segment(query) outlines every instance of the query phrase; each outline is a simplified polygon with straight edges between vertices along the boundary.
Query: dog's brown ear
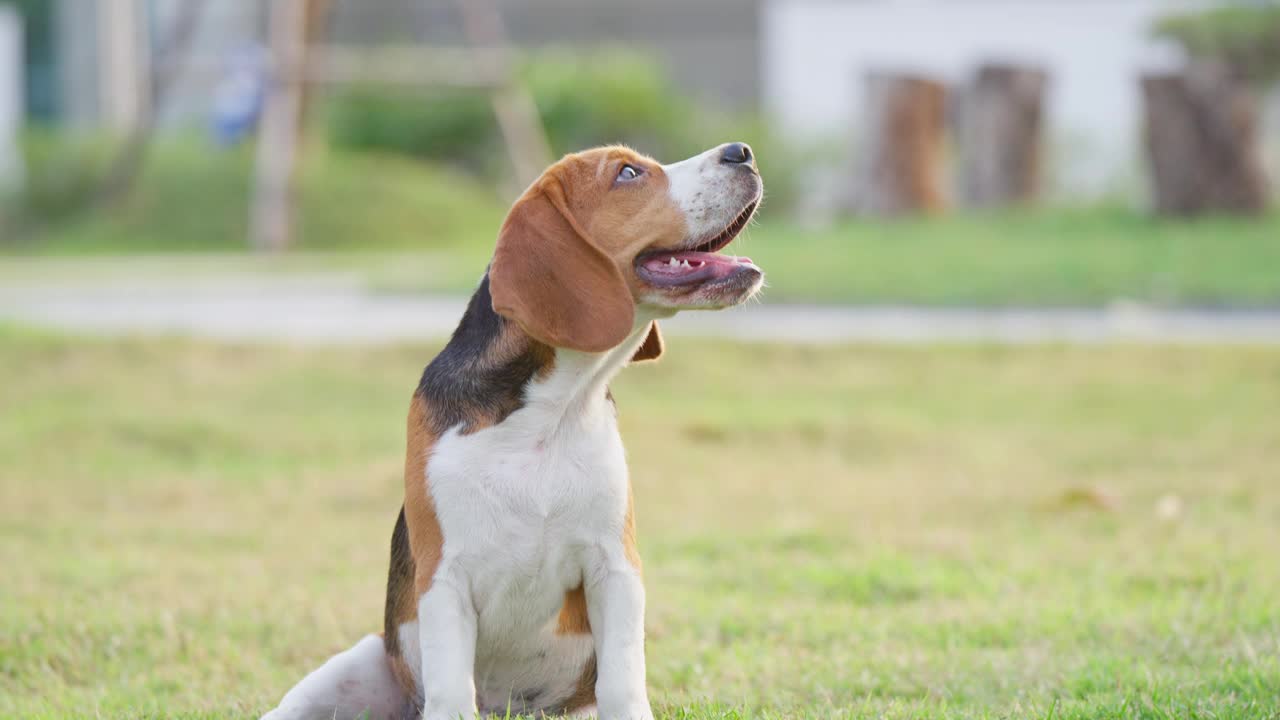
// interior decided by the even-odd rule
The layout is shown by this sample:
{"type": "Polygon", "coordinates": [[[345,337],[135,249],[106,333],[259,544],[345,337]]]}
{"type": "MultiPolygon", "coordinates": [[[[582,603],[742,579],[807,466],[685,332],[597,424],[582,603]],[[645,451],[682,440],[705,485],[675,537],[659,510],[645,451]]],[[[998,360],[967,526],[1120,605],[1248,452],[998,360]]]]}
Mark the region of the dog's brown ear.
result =
{"type": "Polygon", "coordinates": [[[632,362],[655,360],[659,358],[663,353],[665,348],[663,339],[659,329],[658,323],[654,320],[651,324],[643,344],[638,348],[632,358],[632,362]]]}
{"type": "Polygon", "coordinates": [[[633,329],[634,303],[625,281],[613,261],[583,233],[566,208],[561,189],[552,182],[533,187],[513,207],[501,229],[489,274],[494,311],[518,323],[527,334],[548,345],[589,352],[601,352],[619,345],[633,329]]]}

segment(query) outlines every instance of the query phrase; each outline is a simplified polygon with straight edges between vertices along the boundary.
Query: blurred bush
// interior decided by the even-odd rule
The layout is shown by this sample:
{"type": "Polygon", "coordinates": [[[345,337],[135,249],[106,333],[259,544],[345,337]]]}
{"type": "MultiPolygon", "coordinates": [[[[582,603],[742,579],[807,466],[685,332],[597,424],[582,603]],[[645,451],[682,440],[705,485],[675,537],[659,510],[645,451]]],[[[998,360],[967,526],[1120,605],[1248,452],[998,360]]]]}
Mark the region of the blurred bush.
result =
{"type": "Polygon", "coordinates": [[[1225,63],[1241,76],[1257,83],[1270,83],[1280,79],[1280,4],[1270,2],[1259,4],[1233,4],[1202,11],[1168,15],[1156,23],[1155,35],[1178,41],[1194,57],[1225,63]]]}
{"type": "MultiPolygon", "coordinates": [[[[553,51],[534,56],[523,65],[520,76],[533,95],[554,153],[561,154],[593,145],[616,142],[636,145],[656,154],[680,153],[695,146],[697,110],[673,88],[659,65],[637,54],[615,52],[579,54],[553,51]]],[[[342,147],[386,150],[431,160],[457,163],[474,170],[490,170],[501,158],[501,140],[487,94],[481,91],[445,90],[410,96],[396,90],[362,87],[342,93],[331,102],[328,123],[331,141],[342,147]]]]}
{"type": "Polygon", "coordinates": [[[582,56],[559,52],[541,56],[527,65],[523,75],[539,109],[550,143],[556,153],[568,152],[599,144],[615,142],[628,144],[662,158],[685,157],[700,149],[698,134],[710,121],[693,103],[674,88],[660,65],[642,56],[618,52],[598,53],[582,56]]]}
{"type": "Polygon", "coordinates": [[[487,166],[493,156],[493,144],[498,132],[487,96],[478,93],[454,90],[442,91],[408,97],[404,94],[382,89],[356,88],[343,93],[330,104],[327,121],[329,137],[336,146],[351,149],[384,151],[435,161],[455,163],[473,170],[480,170],[487,166]]]}
{"type": "MultiPolygon", "coordinates": [[[[662,65],[645,55],[618,51],[546,51],[527,58],[520,75],[534,98],[553,152],[558,155],[602,144],[623,143],[667,162],[688,156],[721,142],[740,140],[753,144],[764,165],[772,204],[788,204],[794,173],[784,160],[789,155],[763,121],[753,113],[718,114],[677,91],[662,65]]],[[[338,148],[386,151],[456,165],[492,179],[504,171],[508,163],[488,97],[484,92],[448,90],[410,96],[395,90],[362,86],[339,94],[328,104],[327,127],[329,138],[338,148]]]]}
{"type": "MultiPolygon", "coordinates": [[[[30,170],[25,193],[12,201],[21,232],[0,232],[0,250],[59,252],[239,251],[245,249],[254,148],[215,149],[204,138],[178,135],[158,138],[131,192],[106,205],[93,206],[92,197],[101,182],[102,171],[119,141],[33,131],[23,134],[23,146],[30,170]]],[[[299,247],[303,249],[401,249],[487,252],[504,209],[489,187],[455,170],[383,153],[363,153],[313,146],[305,152],[299,170],[299,247]]]]}
{"type": "Polygon", "coordinates": [[[77,211],[86,206],[109,159],[112,145],[106,138],[60,133],[43,127],[23,132],[21,140],[25,176],[21,195],[6,199],[17,215],[29,218],[57,218],[77,211]]]}

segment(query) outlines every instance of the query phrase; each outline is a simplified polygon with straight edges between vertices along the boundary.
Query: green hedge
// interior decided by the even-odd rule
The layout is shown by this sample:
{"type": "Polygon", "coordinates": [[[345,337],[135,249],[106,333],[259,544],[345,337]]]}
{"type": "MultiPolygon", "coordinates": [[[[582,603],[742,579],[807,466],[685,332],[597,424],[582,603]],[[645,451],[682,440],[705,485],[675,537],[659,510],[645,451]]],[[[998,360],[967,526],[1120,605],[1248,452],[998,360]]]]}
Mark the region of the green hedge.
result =
{"type": "MultiPolygon", "coordinates": [[[[21,139],[29,170],[25,193],[0,206],[0,252],[112,253],[117,252],[234,251],[246,249],[254,156],[250,144],[229,150],[213,147],[204,136],[158,137],[130,193],[103,207],[88,204],[108,159],[118,148],[118,141],[29,131],[21,139]]],[[[298,170],[298,248],[303,249],[404,249],[479,254],[481,267],[506,208],[490,186],[454,169],[384,153],[363,153],[311,145],[304,151],[298,170]]]]}
{"type": "MultiPolygon", "coordinates": [[[[787,205],[793,193],[795,170],[788,151],[757,115],[750,112],[728,114],[712,111],[677,91],[662,65],[641,54],[613,51],[582,52],[546,51],[526,60],[520,76],[534,98],[553,152],[558,155],[601,144],[624,143],[665,161],[683,158],[720,142],[745,141],[755,146],[767,178],[772,206],[787,205]]],[[[508,162],[487,94],[478,91],[444,90],[418,95],[383,88],[363,87],[344,92],[329,102],[327,116],[328,138],[337,147],[388,152],[456,165],[490,178],[507,171],[508,162]]]]}
{"type": "Polygon", "coordinates": [[[1155,35],[1172,39],[1183,45],[1192,56],[1224,62],[1248,79],[1263,83],[1273,82],[1280,77],[1280,4],[1234,4],[1199,12],[1171,15],[1159,20],[1155,28],[1155,35]]]}
{"type": "MultiPolygon", "coordinates": [[[[632,144],[658,155],[678,155],[696,148],[697,127],[702,122],[695,107],[674,90],[661,67],[641,56],[618,52],[581,54],[551,51],[526,62],[520,76],[534,97],[553,151],[560,154],[593,145],[616,142],[632,144]]],[[[331,102],[328,123],[330,137],[338,146],[398,152],[430,160],[457,163],[476,170],[492,170],[502,158],[500,137],[487,94],[479,91],[442,90],[415,96],[396,90],[362,87],[344,93],[331,102]]]]}

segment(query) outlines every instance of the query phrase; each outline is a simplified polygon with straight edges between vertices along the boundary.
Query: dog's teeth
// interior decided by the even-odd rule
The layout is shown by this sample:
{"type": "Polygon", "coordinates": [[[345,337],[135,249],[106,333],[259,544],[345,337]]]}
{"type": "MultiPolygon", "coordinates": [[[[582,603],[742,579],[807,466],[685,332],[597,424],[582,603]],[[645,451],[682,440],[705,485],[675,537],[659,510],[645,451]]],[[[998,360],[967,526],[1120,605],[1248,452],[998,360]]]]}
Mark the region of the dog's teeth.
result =
{"type": "Polygon", "coordinates": [[[680,262],[673,256],[669,259],[668,266],[673,267],[679,266],[680,262]]]}
{"type": "Polygon", "coordinates": [[[690,268],[690,263],[686,260],[682,260],[680,264],[681,268],[690,268]]]}

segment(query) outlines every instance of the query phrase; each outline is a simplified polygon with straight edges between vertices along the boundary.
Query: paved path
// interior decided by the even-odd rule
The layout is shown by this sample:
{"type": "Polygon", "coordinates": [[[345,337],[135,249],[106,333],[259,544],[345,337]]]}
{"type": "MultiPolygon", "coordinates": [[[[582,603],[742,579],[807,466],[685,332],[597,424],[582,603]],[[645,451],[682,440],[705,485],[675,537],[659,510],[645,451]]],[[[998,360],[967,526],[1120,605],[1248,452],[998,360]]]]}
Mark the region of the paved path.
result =
{"type": "MultiPolygon", "coordinates": [[[[144,284],[0,287],[0,320],[95,334],[172,334],[222,339],[365,344],[440,338],[452,331],[466,300],[458,297],[385,295],[367,292],[357,283],[281,278],[247,279],[196,283],[148,282],[144,284]]],[[[1280,310],[1159,310],[1128,304],[1099,309],[951,309],[889,306],[847,307],[754,304],[722,313],[686,313],[663,323],[667,334],[815,343],[862,341],[898,343],[965,341],[1012,343],[1062,342],[1089,343],[1120,341],[1171,343],[1231,343],[1280,345],[1280,310]]]]}

